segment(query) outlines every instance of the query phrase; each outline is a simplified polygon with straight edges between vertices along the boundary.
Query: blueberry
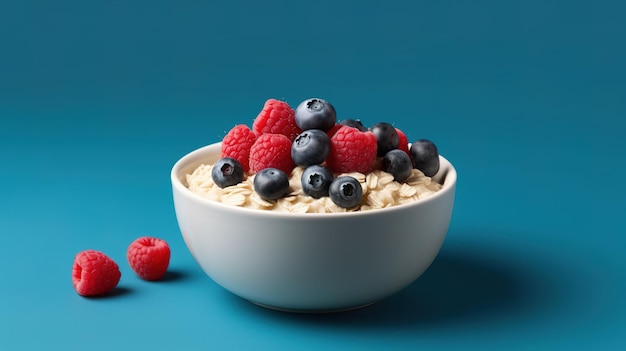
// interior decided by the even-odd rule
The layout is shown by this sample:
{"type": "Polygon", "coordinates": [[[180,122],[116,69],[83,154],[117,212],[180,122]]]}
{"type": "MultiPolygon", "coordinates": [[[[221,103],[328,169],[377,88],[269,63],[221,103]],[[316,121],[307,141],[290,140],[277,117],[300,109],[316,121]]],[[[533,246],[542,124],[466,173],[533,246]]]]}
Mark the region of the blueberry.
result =
{"type": "Polygon", "coordinates": [[[411,144],[410,151],[412,158],[413,167],[420,170],[427,176],[432,177],[438,172],[440,165],[438,149],[434,143],[429,140],[421,139],[411,144]]]}
{"type": "Polygon", "coordinates": [[[319,129],[309,129],[299,134],[293,141],[291,149],[291,156],[296,165],[304,167],[323,163],[329,154],[331,149],[330,142],[330,138],[327,133],[319,129]]]}
{"type": "Polygon", "coordinates": [[[276,168],[269,167],[261,170],[262,171],[257,172],[254,178],[253,183],[255,191],[259,194],[259,196],[266,200],[273,200],[281,198],[289,192],[289,176],[283,171],[276,168]]]}
{"type": "Polygon", "coordinates": [[[382,161],[382,170],[391,174],[394,176],[394,180],[398,182],[403,182],[411,175],[413,168],[412,160],[410,156],[404,151],[399,149],[393,149],[385,154],[382,161]]]}
{"type": "Polygon", "coordinates": [[[332,181],[329,190],[329,195],[332,201],[337,205],[343,208],[351,208],[356,206],[361,202],[362,194],[362,188],[358,180],[351,176],[347,176],[339,176],[332,181]]]}
{"type": "Polygon", "coordinates": [[[315,129],[319,129],[323,131],[328,131],[336,124],[336,112],[333,106],[325,100],[317,98],[310,98],[300,103],[295,110],[295,124],[302,130],[315,129]]]}
{"type": "Polygon", "coordinates": [[[218,160],[214,165],[212,169],[212,178],[216,185],[217,185],[221,188],[223,188],[240,183],[243,179],[244,174],[242,165],[239,161],[233,158],[225,157],[218,160]]]}
{"type": "Polygon", "coordinates": [[[356,128],[363,132],[367,131],[367,127],[365,127],[360,119],[345,119],[337,123],[343,125],[344,125],[356,128]]]}
{"type": "Polygon", "coordinates": [[[304,169],[304,170],[301,176],[302,189],[304,193],[314,198],[318,199],[325,196],[328,196],[330,184],[333,182],[334,177],[331,171],[326,167],[319,165],[313,165],[304,169]]]}
{"type": "Polygon", "coordinates": [[[377,156],[382,157],[389,151],[397,148],[399,143],[399,138],[396,130],[394,126],[388,123],[382,122],[376,124],[370,128],[370,131],[373,132],[376,137],[378,147],[377,152],[377,156]]]}

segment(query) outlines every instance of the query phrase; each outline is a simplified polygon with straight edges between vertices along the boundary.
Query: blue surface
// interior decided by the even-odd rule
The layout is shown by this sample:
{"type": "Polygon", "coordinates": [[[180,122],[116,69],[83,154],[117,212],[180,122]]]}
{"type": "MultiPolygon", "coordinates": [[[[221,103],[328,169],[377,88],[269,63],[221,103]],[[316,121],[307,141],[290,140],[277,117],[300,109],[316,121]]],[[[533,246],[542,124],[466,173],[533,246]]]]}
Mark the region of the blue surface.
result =
{"type": "Polygon", "coordinates": [[[0,350],[158,349],[194,350],[217,349],[432,349],[445,350],[625,349],[626,301],[625,214],[626,86],[625,6],[620,1],[520,1],[310,2],[295,5],[290,1],[186,1],[3,1],[0,5],[0,178],[2,185],[0,204],[2,284],[0,291],[0,350]],[[333,101],[341,118],[358,117],[368,123],[391,121],[415,139],[424,137],[434,140],[459,171],[457,200],[449,235],[436,262],[417,282],[398,294],[363,310],[331,315],[293,315],[261,309],[229,294],[206,277],[192,259],[180,237],[172,207],[169,172],[174,162],[188,151],[219,140],[233,124],[250,123],[267,98],[283,98],[293,105],[313,95],[333,101]],[[70,272],[74,254],[89,247],[103,251],[119,262],[123,277],[112,296],[86,300],[72,289],[70,272]],[[125,262],[126,245],[142,234],[166,238],[173,250],[167,280],[150,284],[136,277],[125,262]]]}

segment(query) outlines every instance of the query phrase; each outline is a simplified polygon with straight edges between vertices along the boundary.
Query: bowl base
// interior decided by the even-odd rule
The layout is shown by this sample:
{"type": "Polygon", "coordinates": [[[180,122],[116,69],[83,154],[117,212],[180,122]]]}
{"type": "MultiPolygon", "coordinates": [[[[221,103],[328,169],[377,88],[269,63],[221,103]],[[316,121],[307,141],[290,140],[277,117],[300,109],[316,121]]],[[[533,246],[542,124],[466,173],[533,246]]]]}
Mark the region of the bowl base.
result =
{"type": "Polygon", "coordinates": [[[323,314],[345,312],[355,310],[367,307],[376,303],[376,301],[354,306],[345,307],[341,308],[321,309],[295,309],[273,306],[265,304],[250,300],[248,301],[258,306],[269,309],[278,311],[291,313],[310,314],[323,314]]]}

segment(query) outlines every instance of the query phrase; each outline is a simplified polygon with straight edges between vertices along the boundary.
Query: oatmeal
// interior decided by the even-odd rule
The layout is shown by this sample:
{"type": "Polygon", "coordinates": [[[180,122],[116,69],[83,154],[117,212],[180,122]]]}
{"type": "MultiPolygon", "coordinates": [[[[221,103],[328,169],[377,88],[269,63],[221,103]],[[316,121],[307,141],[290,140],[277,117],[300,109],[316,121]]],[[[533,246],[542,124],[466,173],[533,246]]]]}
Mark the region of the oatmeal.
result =
{"type": "Polygon", "coordinates": [[[203,164],[186,176],[186,185],[189,190],[203,197],[229,205],[256,209],[297,213],[330,213],[373,210],[413,202],[427,197],[441,189],[441,185],[430,178],[417,169],[413,169],[411,175],[402,183],[395,181],[393,175],[381,170],[376,170],[367,174],[355,172],[339,174],[352,176],[358,180],[362,188],[363,194],[359,205],[352,208],[344,208],[337,205],[327,196],[317,199],[303,193],[301,183],[302,167],[295,167],[289,175],[289,184],[290,192],[285,196],[276,200],[265,200],[256,193],[253,186],[254,174],[247,175],[243,181],[238,184],[222,188],[216,185],[211,176],[212,164],[203,164]]]}

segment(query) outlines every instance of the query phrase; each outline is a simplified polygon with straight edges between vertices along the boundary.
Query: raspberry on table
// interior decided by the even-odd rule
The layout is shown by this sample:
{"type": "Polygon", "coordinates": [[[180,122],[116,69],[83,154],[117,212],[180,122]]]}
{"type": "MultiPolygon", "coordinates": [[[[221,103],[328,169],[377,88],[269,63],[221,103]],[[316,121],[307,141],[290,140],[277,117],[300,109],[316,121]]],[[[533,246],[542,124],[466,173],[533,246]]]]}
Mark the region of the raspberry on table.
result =
{"type": "Polygon", "coordinates": [[[221,158],[228,157],[238,160],[243,168],[244,173],[249,171],[249,159],[250,149],[258,136],[245,124],[240,124],[233,127],[222,140],[221,151],[221,158]]]}
{"type": "Polygon", "coordinates": [[[151,281],[160,280],[166,272],[170,261],[170,249],[167,242],[158,238],[145,236],[137,239],[130,244],[127,251],[127,259],[132,270],[142,279],[151,281]]]}
{"type": "Polygon", "coordinates": [[[376,161],[377,153],[377,140],[375,135],[369,131],[363,132],[355,128],[347,126],[341,126],[331,138],[331,151],[326,160],[327,167],[335,173],[344,173],[353,172],[368,173],[376,161]]]}
{"type": "Polygon", "coordinates": [[[251,148],[249,161],[250,169],[252,172],[256,173],[266,168],[276,168],[288,174],[292,171],[295,166],[295,164],[291,156],[292,141],[289,138],[282,134],[275,134],[267,133],[259,136],[251,148]]]}
{"type": "Polygon", "coordinates": [[[292,142],[302,131],[295,122],[295,111],[286,102],[274,99],[267,99],[262,110],[253,121],[252,130],[258,135],[268,133],[285,135],[292,142]]]}
{"type": "Polygon", "coordinates": [[[82,296],[95,296],[105,294],[115,288],[120,280],[121,274],[119,267],[116,262],[101,251],[88,249],[80,252],[75,256],[72,269],[72,283],[77,293],[82,296]]]}

